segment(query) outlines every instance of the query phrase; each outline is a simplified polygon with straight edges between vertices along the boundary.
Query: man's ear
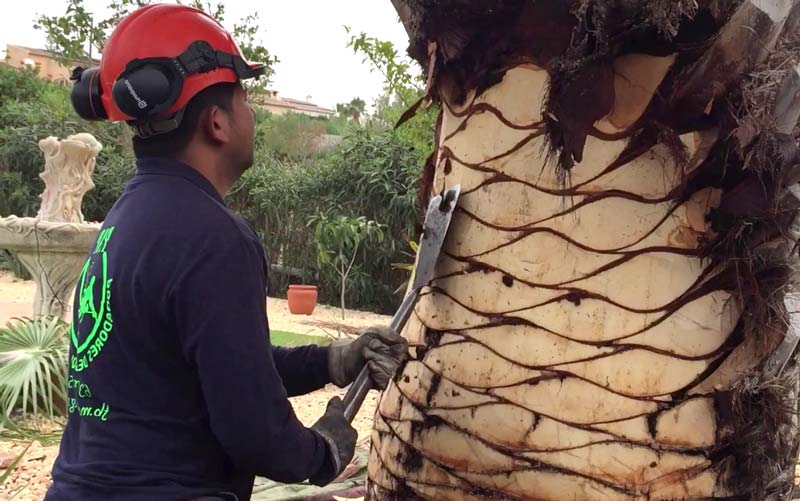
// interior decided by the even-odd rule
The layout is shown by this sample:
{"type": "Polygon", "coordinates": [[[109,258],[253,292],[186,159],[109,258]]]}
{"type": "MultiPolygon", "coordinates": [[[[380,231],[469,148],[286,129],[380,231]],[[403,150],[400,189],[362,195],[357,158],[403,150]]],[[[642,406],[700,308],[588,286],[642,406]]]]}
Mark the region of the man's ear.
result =
{"type": "Polygon", "coordinates": [[[212,105],[207,108],[203,114],[202,124],[202,128],[207,140],[213,143],[221,145],[226,144],[231,141],[232,126],[231,117],[229,113],[217,105],[212,105]]]}

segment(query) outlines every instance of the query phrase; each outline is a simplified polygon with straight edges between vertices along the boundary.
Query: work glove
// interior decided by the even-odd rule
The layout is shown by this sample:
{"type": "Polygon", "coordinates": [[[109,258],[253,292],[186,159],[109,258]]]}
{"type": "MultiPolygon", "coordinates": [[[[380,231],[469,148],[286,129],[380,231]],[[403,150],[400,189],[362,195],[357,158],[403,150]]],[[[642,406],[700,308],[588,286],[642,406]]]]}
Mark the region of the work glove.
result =
{"type": "Polygon", "coordinates": [[[317,486],[325,486],[337,478],[353,458],[358,435],[356,431],[344,416],[344,405],[339,397],[334,397],[328,403],[325,414],[310,428],[323,438],[327,445],[328,457],[320,470],[309,479],[310,483],[317,486]]]}
{"type": "Polygon", "coordinates": [[[335,341],[330,345],[328,354],[329,374],[332,382],[342,389],[354,381],[364,366],[368,367],[373,389],[384,390],[406,356],[408,347],[407,341],[392,329],[387,327],[371,327],[361,332],[355,340],[343,340],[335,341]]]}

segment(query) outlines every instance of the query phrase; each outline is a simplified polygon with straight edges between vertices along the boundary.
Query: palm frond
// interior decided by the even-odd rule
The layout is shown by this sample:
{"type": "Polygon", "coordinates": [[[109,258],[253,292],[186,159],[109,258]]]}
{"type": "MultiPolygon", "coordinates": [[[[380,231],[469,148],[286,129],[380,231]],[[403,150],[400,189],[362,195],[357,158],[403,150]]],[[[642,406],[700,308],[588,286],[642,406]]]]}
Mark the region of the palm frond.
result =
{"type": "Polygon", "coordinates": [[[31,319],[13,319],[4,329],[0,330],[0,410],[5,421],[10,421],[11,413],[20,407],[24,417],[29,411],[36,415],[41,411],[53,418],[56,411],[56,402],[66,402],[67,371],[68,325],[58,317],[31,319]]]}
{"type": "Polygon", "coordinates": [[[16,469],[17,466],[33,443],[31,440],[28,444],[19,455],[16,456],[11,463],[6,469],[4,473],[0,477],[0,486],[2,486],[10,477],[16,469]]]}

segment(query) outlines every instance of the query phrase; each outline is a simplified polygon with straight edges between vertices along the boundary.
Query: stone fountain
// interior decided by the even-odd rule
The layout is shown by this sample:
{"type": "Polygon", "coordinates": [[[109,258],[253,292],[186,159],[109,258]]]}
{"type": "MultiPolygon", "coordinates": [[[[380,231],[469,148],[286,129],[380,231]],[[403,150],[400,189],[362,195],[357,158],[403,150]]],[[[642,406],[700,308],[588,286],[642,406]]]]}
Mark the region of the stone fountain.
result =
{"type": "Polygon", "coordinates": [[[96,239],[100,229],[100,223],[86,223],[81,210],[83,195],[94,187],[92,179],[97,157],[103,146],[89,133],[79,133],[60,140],[51,136],[39,141],[39,147],[44,154],[45,168],[40,177],[46,186],[41,196],[40,210],[35,218],[23,218],[12,216],[0,219],[0,248],[15,251],[18,258],[32,276],[36,284],[33,312],[33,316],[57,316],[65,319],[70,312],[70,304],[76,282],[89,251],[96,239]]]}

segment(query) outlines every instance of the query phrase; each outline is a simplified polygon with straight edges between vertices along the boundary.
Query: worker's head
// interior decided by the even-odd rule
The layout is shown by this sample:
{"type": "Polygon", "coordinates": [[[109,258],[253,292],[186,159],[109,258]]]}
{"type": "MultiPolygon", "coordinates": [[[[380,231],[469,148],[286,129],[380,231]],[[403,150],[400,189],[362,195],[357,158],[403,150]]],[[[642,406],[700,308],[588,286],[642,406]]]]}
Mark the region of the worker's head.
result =
{"type": "Polygon", "coordinates": [[[79,115],[90,120],[126,121],[134,132],[133,148],[137,157],[163,157],[184,160],[189,157],[224,159],[229,168],[243,170],[253,162],[254,115],[247,101],[247,94],[241,83],[243,79],[257,78],[264,74],[264,66],[245,61],[233,37],[215,20],[200,10],[176,4],[155,4],[138,9],[122,20],[106,43],[99,68],[76,68],[73,77],[76,82],[72,92],[72,103],[79,115]]]}

